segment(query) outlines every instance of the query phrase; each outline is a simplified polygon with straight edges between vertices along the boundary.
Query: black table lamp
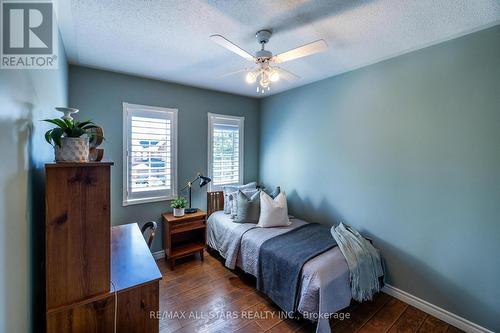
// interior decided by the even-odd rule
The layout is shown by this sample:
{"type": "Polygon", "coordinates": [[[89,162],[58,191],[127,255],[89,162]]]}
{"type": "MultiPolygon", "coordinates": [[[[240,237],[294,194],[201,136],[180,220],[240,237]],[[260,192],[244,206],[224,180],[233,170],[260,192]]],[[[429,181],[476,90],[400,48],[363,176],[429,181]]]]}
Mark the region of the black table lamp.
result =
{"type": "Polygon", "coordinates": [[[211,182],[211,178],[203,176],[201,173],[198,173],[196,178],[189,182],[187,184],[184,188],[181,189],[181,192],[187,188],[189,188],[189,208],[186,208],[185,211],[186,214],[189,214],[197,212],[198,208],[192,208],[191,205],[191,198],[192,186],[194,182],[196,182],[199,178],[200,182],[200,188],[206,185],[211,182]]]}

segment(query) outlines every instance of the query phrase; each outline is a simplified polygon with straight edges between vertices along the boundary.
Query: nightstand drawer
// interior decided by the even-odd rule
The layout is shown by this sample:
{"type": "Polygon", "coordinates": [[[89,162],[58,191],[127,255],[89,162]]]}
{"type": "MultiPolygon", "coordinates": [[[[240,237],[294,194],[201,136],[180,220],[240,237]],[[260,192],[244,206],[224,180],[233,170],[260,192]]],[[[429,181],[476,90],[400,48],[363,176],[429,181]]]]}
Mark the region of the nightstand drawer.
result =
{"type": "Polygon", "coordinates": [[[205,228],[206,226],[206,221],[204,220],[199,220],[195,221],[188,222],[172,223],[171,226],[171,233],[174,234],[187,231],[196,229],[205,228]]]}

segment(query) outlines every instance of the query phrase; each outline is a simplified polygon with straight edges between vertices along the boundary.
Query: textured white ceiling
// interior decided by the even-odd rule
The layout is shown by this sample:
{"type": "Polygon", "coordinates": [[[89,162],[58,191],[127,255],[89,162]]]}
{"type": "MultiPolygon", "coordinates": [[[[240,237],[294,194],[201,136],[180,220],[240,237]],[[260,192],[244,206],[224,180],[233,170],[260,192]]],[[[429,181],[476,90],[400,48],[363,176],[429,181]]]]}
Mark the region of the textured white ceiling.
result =
{"type": "Polygon", "coordinates": [[[299,75],[300,79],[292,83],[281,80],[272,86],[272,94],[374,63],[391,57],[450,39],[500,23],[500,1],[496,0],[278,0],[177,0],[170,1],[150,0],[60,0],[57,4],[60,30],[70,63],[115,71],[251,96],[263,97],[255,93],[255,86],[246,84],[242,74],[230,77],[220,77],[226,73],[247,67],[249,63],[211,41],[208,37],[212,34],[221,34],[251,53],[260,48],[254,37],[256,31],[265,28],[274,30],[267,48],[276,54],[321,38],[327,41],[329,48],[326,52],[286,63],[281,66],[299,75]]]}

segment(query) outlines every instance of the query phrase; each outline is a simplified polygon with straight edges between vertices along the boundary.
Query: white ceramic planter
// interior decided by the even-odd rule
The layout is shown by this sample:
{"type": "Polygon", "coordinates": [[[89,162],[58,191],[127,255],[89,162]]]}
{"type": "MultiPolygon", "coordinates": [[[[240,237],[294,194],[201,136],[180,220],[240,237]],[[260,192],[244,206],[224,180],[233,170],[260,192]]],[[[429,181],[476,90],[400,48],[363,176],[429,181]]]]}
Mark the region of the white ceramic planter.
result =
{"type": "Polygon", "coordinates": [[[181,217],[185,215],[185,208],[173,208],[173,213],[174,217],[181,217]]]}
{"type": "Polygon", "coordinates": [[[56,162],[88,162],[89,158],[89,139],[85,136],[77,138],[63,137],[61,140],[61,147],[55,145],[55,158],[56,162]]]}

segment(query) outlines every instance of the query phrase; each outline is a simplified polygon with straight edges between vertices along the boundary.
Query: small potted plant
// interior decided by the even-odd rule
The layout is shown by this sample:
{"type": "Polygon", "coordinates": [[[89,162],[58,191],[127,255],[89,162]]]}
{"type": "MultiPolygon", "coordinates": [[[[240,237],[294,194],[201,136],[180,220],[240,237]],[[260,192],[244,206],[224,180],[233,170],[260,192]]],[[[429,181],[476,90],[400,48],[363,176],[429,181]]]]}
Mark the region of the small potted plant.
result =
{"type": "Polygon", "coordinates": [[[173,209],[173,213],[174,217],[180,217],[184,216],[185,212],[185,208],[187,205],[187,199],[183,197],[177,197],[177,198],[171,201],[171,206],[173,209]]]}
{"type": "Polygon", "coordinates": [[[78,122],[71,119],[45,119],[44,121],[51,123],[58,126],[44,133],[46,141],[54,147],[55,153],[55,158],[56,162],[88,162],[89,158],[89,138],[92,138],[92,134],[90,130],[98,127],[91,121],[78,122]]]}

